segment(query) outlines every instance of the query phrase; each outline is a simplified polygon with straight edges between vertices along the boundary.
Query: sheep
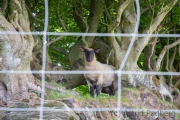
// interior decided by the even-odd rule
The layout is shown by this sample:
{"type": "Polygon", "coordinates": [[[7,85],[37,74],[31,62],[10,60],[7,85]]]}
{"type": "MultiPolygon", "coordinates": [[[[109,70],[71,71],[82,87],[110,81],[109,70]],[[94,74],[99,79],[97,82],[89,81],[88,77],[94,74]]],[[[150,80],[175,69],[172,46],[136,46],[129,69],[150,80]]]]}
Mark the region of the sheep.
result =
{"type": "MultiPolygon", "coordinates": [[[[92,74],[84,74],[84,76],[87,82],[89,89],[91,97],[94,97],[94,92],[96,92],[96,95],[99,96],[101,92],[102,89],[106,91],[109,95],[110,96],[114,96],[117,89],[117,76],[116,74],[108,73],[100,73],[94,74],[94,73],[92,74]]],[[[85,68],[85,70],[90,71],[115,71],[115,69],[114,67],[110,65],[104,64],[101,63],[96,60],[95,53],[99,53],[101,50],[100,48],[93,50],[95,49],[89,48],[85,49],[87,48],[79,47],[80,51],[84,52],[85,68]]]]}

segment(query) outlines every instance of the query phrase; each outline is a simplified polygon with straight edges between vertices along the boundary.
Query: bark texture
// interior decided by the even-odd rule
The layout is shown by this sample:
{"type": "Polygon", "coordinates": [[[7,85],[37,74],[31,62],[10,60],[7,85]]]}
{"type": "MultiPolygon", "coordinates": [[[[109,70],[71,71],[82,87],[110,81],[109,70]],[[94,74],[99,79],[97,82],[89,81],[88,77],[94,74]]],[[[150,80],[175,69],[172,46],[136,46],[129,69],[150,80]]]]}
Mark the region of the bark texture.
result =
{"type": "MultiPolygon", "coordinates": [[[[12,7],[9,18],[9,22],[1,12],[0,14],[0,31],[6,33],[0,35],[0,70],[9,71],[9,70],[14,71],[31,71],[30,66],[30,62],[32,59],[32,50],[34,46],[34,40],[32,36],[33,35],[29,35],[21,34],[21,33],[26,32],[30,32],[29,24],[29,20],[27,11],[25,7],[25,1],[23,0],[21,2],[16,0],[11,0],[10,5],[12,7]],[[14,34],[8,34],[8,32],[14,32],[14,34]]],[[[0,85],[2,89],[0,89],[0,94],[5,94],[0,99],[3,103],[8,104],[15,101],[26,100],[30,101],[29,100],[29,95],[28,90],[30,89],[41,92],[41,91],[40,87],[36,86],[34,83],[34,78],[32,74],[19,74],[11,72],[7,72],[7,73],[0,74],[0,80],[1,84],[0,85]]]]}

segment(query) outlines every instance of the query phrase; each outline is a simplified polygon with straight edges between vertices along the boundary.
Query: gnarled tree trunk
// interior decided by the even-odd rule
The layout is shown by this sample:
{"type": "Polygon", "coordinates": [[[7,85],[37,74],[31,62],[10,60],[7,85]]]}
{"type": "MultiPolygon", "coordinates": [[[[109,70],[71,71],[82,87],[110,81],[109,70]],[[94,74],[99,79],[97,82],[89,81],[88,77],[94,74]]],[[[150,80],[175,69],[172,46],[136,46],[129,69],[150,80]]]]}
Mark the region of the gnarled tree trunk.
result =
{"type": "Polygon", "coordinates": [[[16,71],[31,71],[30,64],[31,59],[32,61],[32,50],[34,46],[34,40],[31,34],[25,35],[27,34],[22,34],[20,33],[26,32],[30,32],[29,24],[29,20],[27,11],[25,7],[25,2],[24,0],[20,1],[15,0],[11,0],[11,2],[7,5],[10,5],[8,9],[12,8],[11,9],[9,13],[9,19],[5,18],[3,14],[1,12],[0,15],[0,31],[4,33],[5,34],[0,34],[0,70],[8,71],[6,73],[0,74],[0,87],[3,89],[0,89],[0,99],[2,102],[7,104],[16,101],[24,100],[25,99],[29,100],[29,95],[28,90],[31,89],[37,91],[41,91],[40,87],[37,87],[34,83],[34,78],[32,74],[17,73],[9,72],[9,70],[16,71]],[[14,34],[8,34],[8,32],[14,32],[14,34]]]}

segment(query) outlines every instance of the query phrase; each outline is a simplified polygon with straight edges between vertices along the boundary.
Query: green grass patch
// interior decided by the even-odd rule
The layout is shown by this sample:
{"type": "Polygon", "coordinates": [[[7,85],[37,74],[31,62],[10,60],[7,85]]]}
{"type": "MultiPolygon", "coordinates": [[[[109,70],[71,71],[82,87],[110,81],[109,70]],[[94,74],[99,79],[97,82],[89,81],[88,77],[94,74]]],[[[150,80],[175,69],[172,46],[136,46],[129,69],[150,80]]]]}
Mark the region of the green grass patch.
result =
{"type": "Polygon", "coordinates": [[[104,106],[106,107],[110,107],[106,105],[108,104],[107,103],[110,101],[118,102],[117,101],[117,97],[115,96],[101,96],[101,95],[97,97],[93,98],[89,95],[90,96],[80,96],[76,98],[77,102],[78,100],[80,104],[81,103],[87,106],[89,105],[86,103],[90,102],[94,102],[93,101],[96,103],[99,103],[104,106]]]}
{"type": "Polygon", "coordinates": [[[180,114],[176,114],[177,119],[180,120],[180,114]]]}
{"type": "Polygon", "coordinates": [[[125,103],[129,103],[131,101],[129,99],[125,97],[121,97],[121,102],[125,103]]]}
{"type": "Polygon", "coordinates": [[[63,88],[65,87],[60,84],[56,82],[48,82],[48,84],[62,88],[63,88]]]}
{"type": "Polygon", "coordinates": [[[157,97],[158,98],[158,102],[162,103],[164,106],[172,106],[173,104],[167,101],[162,100],[161,98],[157,97]]]}
{"type": "Polygon", "coordinates": [[[76,98],[77,100],[82,102],[87,101],[91,101],[95,100],[100,102],[102,104],[106,104],[107,101],[112,100],[116,100],[117,102],[117,95],[113,96],[109,96],[108,94],[101,93],[101,95],[97,97],[95,95],[95,98],[92,98],[89,93],[89,90],[88,85],[80,85],[82,86],[77,86],[79,87],[75,88],[75,91],[81,93],[79,94],[83,95],[76,98]]]}
{"type": "Polygon", "coordinates": [[[137,88],[131,87],[126,87],[122,89],[125,89],[123,90],[129,91],[136,94],[140,94],[140,92],[137,88]]]}
{"type": "Polygon", "coordinates": [[[67,90],[67,92],[64,92],[60,93],[56,91],[51,90],[47,98],[47,99],[52,100],[60,99],[67,98],[76,98],[77,97],[74,92],[75,91],[67,90]]]}
{"type": "Polygon", "coordinates": [[[78,92],[83,96],[89,96],[89,90],[88,85],[82,85],[77,87],[76,86],[75,91],[78,92]]]}
{"type": "MultiPolygon", "coordinates": [[[[112,100],[116,100],[117,102],[117,96],[111,96],[111,97],[107,94],[101,93],[101,95],[97,97],[95,95],[95,98],[92,98],[89,93],[89,90],[88,85],[82,85],[78,87],[73,90],[66,90],[68,91],[64,93],[60,93],[52,90],[50,91],[48,96],[47,99],[53,100],[58,99],[69,98],[73,98],[79,101],[83,102],[88,100],[89,101],[97,100],[98,101],[105,104],[107,102],[105,101],[112,100]],[[75,95],[75,91],[76,92],[80,93],[80,95],[76,95],[77,93],[75,95]]],[[[64,87],[60,84],[55,83],[57,82],[53,82],[49,83],[49,84],[60,87],[60,88],[64,87]]]]}

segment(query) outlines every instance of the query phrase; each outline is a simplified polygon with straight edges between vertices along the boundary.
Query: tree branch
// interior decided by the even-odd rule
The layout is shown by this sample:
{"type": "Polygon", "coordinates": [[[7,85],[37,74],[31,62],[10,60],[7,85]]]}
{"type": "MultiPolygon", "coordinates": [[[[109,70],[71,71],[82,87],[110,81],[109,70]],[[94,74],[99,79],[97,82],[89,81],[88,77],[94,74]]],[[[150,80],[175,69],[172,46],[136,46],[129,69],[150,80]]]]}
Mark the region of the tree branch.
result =
{"type": "Polygon", "coordinates": [[[29,8],[26,4],[26,8],[31,17],[35,20],[40,22],[44,24],[44,21],[39,19],[32,14],[32,10],[31,12],[29,8]]]}
{"type": "Polygon", "coordinates": [[[3,14],[4,13],[7,7],[8,3],[8,1],[6,0],[2,0],[1,10],[3,14]]]}
{"type": "Polygon", "coordinates": [[[63,38],[65,36],[61,36],[56,38],[52,40],[51,39],[49,43],[47,43],[46,47],[47,45],[47,47],[53,43],[63,38]]]}
{"type": "MultiPolygon", "coordinates": [[[[171,57],[169,61],[169,71],[172,71],[174,59],[175,59],[176,51],[177,51],[177,47],[176,46],[173,48],[173,52],[171,57]]],[[[172,85],[172,81],[173,77],[172,74],[169,81],[169,86],[171,86],[172,85]]]]}
{"type": "Polygon", "coordinates": [[[180,44],[180,39],[178,40],[173,43],[169,45],[167,45],[164,47],[159,55],[159,57],[158,57],[155,69],[155,71],[159,71],[161,63],[162,60],[167,50],[172,48],[177,45],[180,44]]]}
{"type": "Polygon", "coordinates": [[[142,10],[141,11],[140,15],[144,14],[144,13],[153,8],[158,4],[151,6],[150,6],[142,10]]]}
{"type": "Polygon", "coordinates": [[[68,55],[68,52],[67,51],[57,47],[54,45],[51,46],[51,47],[58,52],[62,53],[64,55],[68,55]]]}
{"type": "Polygon", "coordinates": [[[151,51],[151,52],[148,59],[148,70],[151,71],[152,70],[151,63],[151,58],[153,55],[155,46],[158,41],[159,43],[158,38],[157,36],[152,43],[149,44],[152,44],[151,51]]]}
{"type": "Polygon", "coordinates": [[[174,88],[176,88],[180,82],[180,75],[179,78],[175,85],[174,84],[174,88]]]}
{"type": "Polygon", "coordinates": [[[123,10],[127,8],[126,7],[131,3],[135,1],[133,0],[126,0],[125,2],[118,7],[117,16],[116,14],[116,19],[112,21],[108,27],[108,32],[112,31],[120,24],[121,20],[122,12],[125,11],[123,10]]]}
{"type": "MultiPolygon", "coordinates": [[[[107,26],[108,32],[109,33],[114,33],[114,29],[116,29],[119,25],[121,21],[121,17],[123,12],[129,4],[133,2],[135,0],[126,0],[124,3],[119,6],[116,17],[110,24],[110,25],[107,26]]],[[[115,61],[114,60],[115,64],[115,67],[118,69],[121,62],[120,57],[121,59],[119,52],[121,49],[117,41],[116,40],[115,36],[111,36],[107,37],[107,39],[112,45],[114,51],[115,61]]]]}
{"type": "Polygon", "coordinates": [[[87,27],[87,24],[82,16],[76,9],[75,7],[73,10],[73,16],[75,21],[79,28],[81,32],[86,32],[87,30],[86,31],[87,27]]]}
{"type": "Polygon", "coordinates": [[[56,8],[57,13],[57,17],[58,17],[60,24],[61,24],[63,29],[64,29],[65,32],[68,32],[69,30],[69,29],[61,18],[60,14],[59,13],[59,2],[56,8]]]}
{"type": "MultiPolygon", "coordinates": [[[[160,24],[163,20],[164,18],[169,12],[175,4],[176,4],[177,0],[171,0],[168,4],[160,9],[157,16],[152,23],[152,24],[149,25],[143,32],[143,33],[148,34],[152,34],[160,24]]],[[[136,50],[141,53],[141,52],[147,44],[149,41],[150,36],[146,36],[148,37],[145,37],[141,39],[137,42],[136,50]]]]}
{"type": "MultiPolygon", "coordinates": [[[[96,33],[98,29],[100,17],[101,17],[103,10],[103,5],[101,1],[102,0],[91,0],[90,7],[90,13],[88,17],[87,23],[88,27],[88,33],[96,33]]],[[[92,45],[95,36],[86,36],[86,37],[85,39],[88,45],[89,48],[91,44],[92,45]]]]}
{"type": "MultiPolygon", "coordinates": [[[[169,50],[167,50],[165,57],[166,63],[166,67],[165,68],[168,72],[169,70],[169,65],[168,67],[169,61],[169,50]]],[[[167,45],[169,45],[169,38],[167,38],[167,45]]]]}
{"type": "Polygon", "coordinates": [[[20,2],[18,0],[14,0],[12,1],[16,4],[18,13],[22,13],[22,8],[20,2]]]}
{"type": "Polygon", "coordinates": [[[180,55],[180,45],[179,43],[178,49],[179,57],[180,55]]]}
{"type": "Polygon", "coordinates": [[[112,19],[109,12],[107,7],[108,3],[106,3],[110,1],[102,1],[104,5],[105,12],[108,19],[108,20],[112,21],[112,19]]]}
{"type": "MultiPolygon", "coordinates": [[[[81,13],[78,13],[83,11],[77,11],[75,7],[73,9],[73,13],[74,19],[79,28],[81,32],[87,33],[89,28],[87,23],[84,18],[83,18],[81,13]]],[[[82,41],[85,45],[85,47],[88,47],[88,44],[85,39],[85,36],[82,36],[82,40],[81,38],[82,41]]],[[[78,4],[77,6],[82,6],[78,4]]],[[[91,46],[90,44],[89,46],[91,46]]]]}

